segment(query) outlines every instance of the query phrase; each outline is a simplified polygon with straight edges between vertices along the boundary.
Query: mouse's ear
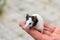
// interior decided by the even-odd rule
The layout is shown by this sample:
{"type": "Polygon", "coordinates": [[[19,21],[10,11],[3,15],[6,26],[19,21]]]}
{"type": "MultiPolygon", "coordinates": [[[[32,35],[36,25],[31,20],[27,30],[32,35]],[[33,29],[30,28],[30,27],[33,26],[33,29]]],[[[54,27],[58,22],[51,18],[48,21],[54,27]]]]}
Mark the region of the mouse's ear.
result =
{"type": "Polygon", "coordinates": [[[29,14],[26,14],[26,19],[30,18],[29,17],[29,14]]]}

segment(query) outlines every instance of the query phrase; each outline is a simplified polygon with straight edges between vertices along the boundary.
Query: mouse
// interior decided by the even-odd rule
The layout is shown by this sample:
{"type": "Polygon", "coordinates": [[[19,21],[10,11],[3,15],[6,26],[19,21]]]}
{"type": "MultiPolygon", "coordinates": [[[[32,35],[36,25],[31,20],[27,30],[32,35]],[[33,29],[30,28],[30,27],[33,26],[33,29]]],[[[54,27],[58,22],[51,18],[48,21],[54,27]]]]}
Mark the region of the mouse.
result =
{"type": "Polygon", "coordinates": [[[25,23],[25,28],[29,29],[33,28],[43,33],[44,27],[44,22],[42,17],[38,14],[31,14],[33,15],[26,14],[26,16],[25,20],[26,18],[25,23]]]}

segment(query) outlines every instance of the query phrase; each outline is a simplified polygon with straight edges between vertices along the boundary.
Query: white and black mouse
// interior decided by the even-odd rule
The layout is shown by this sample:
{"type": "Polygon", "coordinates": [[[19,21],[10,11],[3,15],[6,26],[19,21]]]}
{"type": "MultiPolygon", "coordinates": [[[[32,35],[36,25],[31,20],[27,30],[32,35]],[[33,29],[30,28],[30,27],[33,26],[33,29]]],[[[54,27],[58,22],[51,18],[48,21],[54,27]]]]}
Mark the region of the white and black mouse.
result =
{"type": "Polygon", "coordinates": [[[29,28],[27,29],[32,28],[34,28],[41,31],[42,33],[44,29],[44,22],[42,17],[38,14],[31,14],[33,15],[26,14],[26,19],[25,24],[25,28],[29,28]]]}

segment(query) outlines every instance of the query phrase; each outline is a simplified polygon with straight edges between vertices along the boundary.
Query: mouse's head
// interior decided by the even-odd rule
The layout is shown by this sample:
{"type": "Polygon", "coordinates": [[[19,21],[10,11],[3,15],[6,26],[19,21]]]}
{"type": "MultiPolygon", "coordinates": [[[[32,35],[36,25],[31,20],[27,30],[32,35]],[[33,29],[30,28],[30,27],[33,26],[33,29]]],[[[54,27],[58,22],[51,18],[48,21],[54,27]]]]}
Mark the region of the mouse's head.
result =
{"type": "Polygon", "coordinates": [[[29,27],[27,28],[34,27],[37,23],[38,21],[37,16],[31,16],[27,14],[26,17],[25,27],[29,27]]]}

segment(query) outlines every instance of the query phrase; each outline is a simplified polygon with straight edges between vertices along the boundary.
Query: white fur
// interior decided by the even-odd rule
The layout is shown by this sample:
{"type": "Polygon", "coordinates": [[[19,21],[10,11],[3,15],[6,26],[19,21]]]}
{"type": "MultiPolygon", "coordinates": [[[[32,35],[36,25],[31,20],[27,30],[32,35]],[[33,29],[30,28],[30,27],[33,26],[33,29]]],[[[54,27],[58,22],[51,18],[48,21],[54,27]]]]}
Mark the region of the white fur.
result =
{"type": "Polygon", "coordinates": [[[41,31],[42,32],[43,32],[44,26],[44,22],[42,17],[38,14],[32,14],[32,16],[37,16],[38,20],[38,22],[36,26],[35,27],[36,29],[41,31]]]}

